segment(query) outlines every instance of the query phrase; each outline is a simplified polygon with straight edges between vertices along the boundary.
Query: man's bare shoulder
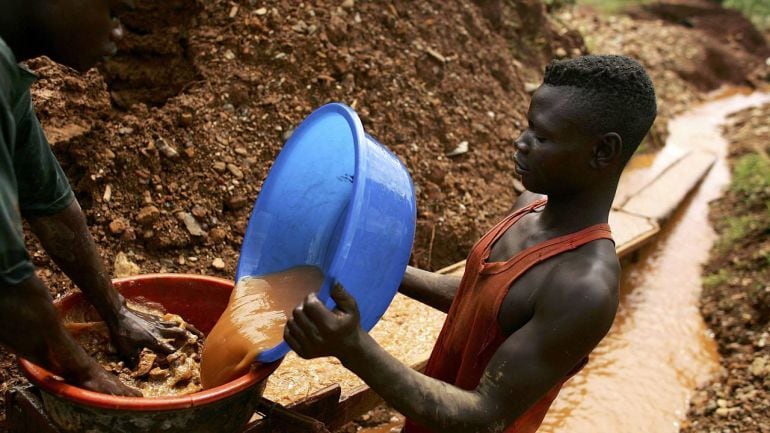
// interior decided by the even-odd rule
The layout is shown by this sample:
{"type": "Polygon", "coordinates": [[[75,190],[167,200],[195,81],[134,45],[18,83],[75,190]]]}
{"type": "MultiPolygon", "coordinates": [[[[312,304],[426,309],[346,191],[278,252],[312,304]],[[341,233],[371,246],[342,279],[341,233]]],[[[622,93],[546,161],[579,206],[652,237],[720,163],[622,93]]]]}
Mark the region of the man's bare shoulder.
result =
{"type": "Polygon", "coordinates": [[[620,264],[613,243],[607,240],[599,240],[583,246],[569,253],[561,255],[558,259],[558,263],[552,268],[544,285],[545,290],[541,292],[539,302],[556,309],[567,308],[583,309],[597,313],[602,312],[613,316],[617,307],[618,291],[620,272],[620,264]]]}

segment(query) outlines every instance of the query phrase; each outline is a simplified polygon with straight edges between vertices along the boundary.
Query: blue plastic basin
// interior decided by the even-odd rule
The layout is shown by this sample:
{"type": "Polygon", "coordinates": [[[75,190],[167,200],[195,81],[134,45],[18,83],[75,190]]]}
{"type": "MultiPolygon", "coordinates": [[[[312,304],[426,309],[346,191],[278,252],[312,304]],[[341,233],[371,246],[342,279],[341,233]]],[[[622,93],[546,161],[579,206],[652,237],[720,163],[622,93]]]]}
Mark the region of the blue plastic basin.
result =
{"type": "MultiPolygon", "coordinates": [[[[399,159],[364,131],[360,120],[352,109],[342,104],[332,103],[317,109],[298,126],[279,154],[256,201],[244,239],[236,275],[236,282],[245,277],[263,275],[302,265],[316,265],[324,272],[325,279],[318,296],[331,309],[335,305],[329,294],[334,281],[339,281],[357,300],[361,314],[361,326],[368,331],[376,324],[394,297],[407,265],[414,237],[416,210],[413,184],[407,170],[399,159]]],[[[291,349],[283,342],[261,354],[256,360],[263,362],[271,362],[281,358],[291,349]]]]}

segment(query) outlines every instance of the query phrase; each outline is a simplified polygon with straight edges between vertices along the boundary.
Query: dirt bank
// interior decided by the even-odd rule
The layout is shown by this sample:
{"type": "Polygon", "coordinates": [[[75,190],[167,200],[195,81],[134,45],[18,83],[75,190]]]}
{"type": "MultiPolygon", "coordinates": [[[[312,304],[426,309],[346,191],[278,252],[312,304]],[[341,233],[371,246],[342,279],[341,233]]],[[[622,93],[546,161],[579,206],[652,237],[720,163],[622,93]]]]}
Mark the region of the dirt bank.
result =
{"type": "Polygon", "coordinates": [[[704,270],[704,290],[701,297],[701,310],[718,343],[724,369],[720,378],[700,389],[692,399],[687,421],[682,428],[682,433],[725,432],[770,432],[770,284],[770,143],[770,104],[762,107],[744,111],[733,117],[725,132],[731,146],[729,158],[733,179],[724,197],[712,203],[710,218],[720,237],[712,251],[712,257],[704,270]]]}

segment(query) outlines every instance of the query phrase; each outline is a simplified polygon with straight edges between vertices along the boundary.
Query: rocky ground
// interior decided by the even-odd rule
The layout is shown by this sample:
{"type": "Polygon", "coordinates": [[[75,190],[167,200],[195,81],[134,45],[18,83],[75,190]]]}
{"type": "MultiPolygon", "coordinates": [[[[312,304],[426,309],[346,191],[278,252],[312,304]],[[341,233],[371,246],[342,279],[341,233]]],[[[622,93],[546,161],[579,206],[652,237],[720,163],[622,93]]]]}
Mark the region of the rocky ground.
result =
{"type": "MultiPolygon", "coordinates": [[[[393,0],[389,1],[317,0],[306,2],[243,0],[172,0],[161,2],[139,0],[135,10],[117,11],[128,31],[119,56],[81,76],[41,58],[28,63],[41,79],[32,87],[36,110],[83,207],[105,262],[116,275],[156,272],[196,273],[232,278],[250,209],[273,160],[297,123],[325,102],[342,101],[356,108],[367,131],[397,154],[411,170],[418,198],[418,222],[411,264],[433,270],[462,259],[476,238],[506,212],[515,197],[510,144],[522,129],[529,91],[536,85],[549,58],[581,55],[589,51],[625,53],[640,58],[656,81],[662,114],[648,149],[660,145],[666,120],[700,98],[701,92],[737,78],[718,75],[715,80],[700,77],[715,75],[700,42],[716,33],[696,19],[685,25],[653,11],[638,19],[603,17],[580,8],[552,14],[540,0],[509,2],[501,0],[393,0]],[[466,145],[469,151],[451,157],[446,154],[466,145]]],[[[33,263],[56,297],[72,287],[29,235],[33,263]]],[[[763,76],[763,47],[749,49],[716,39],[712,44],[729,48],[734,64],[763,76]]],[[[0,392],[23,381],[7,352],[0,350],[0,392]]],[[[750,32],[738,25],[733,38],[744,39],[750,32]]]]}
{"type": "Polygon", "coordinates": [[[712,257],[704,271],[704,290],[701,297],[701,310],[716,339],[724,368],[722,376],[701,388],[692,399],[688,420],[682,427],[682,433],[770,432],[770,104],[736,114],[724,131],[731,145],[729,160],[733,176],[730,186],[723,197],[712,204],[710,218],[720,237],[712,251],[712,257]]]}

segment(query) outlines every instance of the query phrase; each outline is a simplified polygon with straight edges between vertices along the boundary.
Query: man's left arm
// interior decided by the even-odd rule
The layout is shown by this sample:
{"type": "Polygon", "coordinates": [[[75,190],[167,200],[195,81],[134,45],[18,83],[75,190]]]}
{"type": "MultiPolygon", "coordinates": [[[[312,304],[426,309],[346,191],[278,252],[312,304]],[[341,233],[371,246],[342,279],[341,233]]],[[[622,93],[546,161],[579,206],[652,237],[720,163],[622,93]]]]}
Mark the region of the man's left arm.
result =
{"type": "Polygon", "coordinates": [[[125,300],[115,289],[99,255],[94,241],[88,229],[83,213],[77,201],[73,200],[65,209],[51,215],[31,217],[27,218],[34,233],[38,238],[46,251],[55,262],[81,290],[98,312],[109,328],[115,344],[122,355],[134,360],[143,347],[167,354],[175,351],[174,347],[164,340],[184,337],[186,332],[173,323],[160,321],[158,318],[129,309],[126,305],[125,300]]]}
{"type": "Polygon", "coordinates": [[[28,91],[19,103],[25,110],[17,124],[17,142],[13,159],[13,163],[17,177],[19,205],[23,217],[29,222],[33,232],[40,240],[45,250],[82,291],[97,310],[108,326],[115,345],[122,355],[131,361],[136,360],[141,349],[145,347],[164,353],[171,353],[175,348],[163,340],[183,337],[186,332],[175,324],[162,322],[151,316],[128,309],[123,298],[114,288],[101,260],[81,209],[74,196],[65,174],[52,151],[32,107],[28,91]]]}
{"type": "Polygon", "coordinates": [[[412,370],[389,354],[358,326],[358,315],[355,300],[338,287],[332,292],[338,307],[330,312],[312,295],[295,311],[286,328],[285,339],[301,357],[337,356],[344,366],[358,375],[395,409],[416,422],[435,431],[450,432],[501,432],[570,373],[604,336],[610,327],[617,307],[617,276],[592,273],[583,268],[576,271],[558,272],[550,279],[547,292],[539,301],[532,319],[509,337],[496,352],[486,369],[476,390],[467,391],[412,370]]]}

